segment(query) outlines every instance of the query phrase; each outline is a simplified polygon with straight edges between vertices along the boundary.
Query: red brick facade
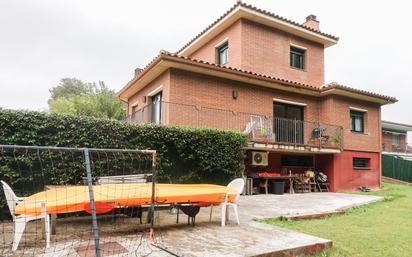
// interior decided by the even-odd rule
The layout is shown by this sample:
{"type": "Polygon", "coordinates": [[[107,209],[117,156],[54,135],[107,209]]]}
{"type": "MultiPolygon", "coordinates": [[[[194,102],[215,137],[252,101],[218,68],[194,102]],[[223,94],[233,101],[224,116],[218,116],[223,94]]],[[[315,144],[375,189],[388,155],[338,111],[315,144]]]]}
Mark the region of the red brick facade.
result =
{"type": "Polygon", "coordinates": [[[406,146],[407,148],[406,135],[407,134],[400,134],[398,133],[395,135],[399,136],[399,144],[396,142],[394,142],[393,135],[394,134],[388,131],[383,131],[382,134],[382,151],[389,152],[396,152],[403,153],[407,151],[406,146]]]}
{"type": "Polygon", "coordinates": [[[297,37],[282,31],[278,30],[246,20],[240,20],[212,39],[189,57],[203,60],[214,63],[216,60],[216,48],[221,42],[229,42],[229,61],[224,65],[271,76],[275,76],[319,87],[324,84],[324,46],[302,38],[297,37]],[[290,47],[293,45],[306,49],[305,68],[304,70],[295,69],[290,67],[290,47]]]}
{"type": "Polygon", "coordinates": [[[176,70],[172,70],[170,74],[170,102],[177,103],[208,107],[218,107],[221,109],[254,114],[273,116],[273,106],[274,98],[307,104],[304,108],[304,117],[305,121],[314,122],[321,122],[343,127],[344,136],[344,149],[353,151],[380,152],[380,105],[350,99],[337,96],[321,98],[306,96],[278,90],[259,87],[249,84],[236,83],[232,81],[219,79],[214,77],[176,70]],[[365,133],[355,133],[350,131],[350,120],[349,116],[351,107],[361,108],[367,111],[365,114],[365,133]],[[237,100],[232,98],[232,91],[237,90],[238,94],[237,100]]]}
{"type": "MultiPolygon", "coordinates": [[[[189,69],[183,65],[176,65],[176,67],[168,68],[127,98],[129,105],[128,114],[132,114],[132,110],[136,103],[140,107],[150,104],[150,95],[162,89],[165,108],[162,119],[165,124],[199,125],[198,109],[214,108],[215,111],[208,116],[203,112],[201,125],[222,128],[228,128],[243,131],[250,118],[250,113],[274,118],[274,101],[283,101],[297,103],[302,106],[304,121],[316,124],[327,124],[333,127],[342,128],[342,146],[340,153],[334,153],[314,155],[315,169],[321,170],[329,176],[331,188],[335,191],[353,189],[362,186],[378,187],[380,183],[380,155],[382,144],[387,145],[386,136],[382,142],[381,133],[381,102],[372,100],[374,96],[360,97],[361,93],[337,94],[304,93],[301,89],[285,90],[279,87],[270,88],[249,82],[240,82],[229,76],[224,78],[214,71],[207,71],[202,74],[195,69],[189,69]],[[351,132],[350,121],[350,110],[362,110],[364,119],[364,133],[351,132]],[[353,169],[352,157],[369,158],[369,166],[364,169],[353,169]],[[236,119],[236,127],[232,127],[231,121],[236,119]],[[222,110],[219,114],[216,109],[222,110]]],[[[228,61],[224,66],[248,71],[265,76],[270,76],[311,86],[317,91],[324,87],[324,45],[318,42],[246,19],[240,18],[224,29],[187,56],[191,59],[212,63],[216,63],[216,49],[221,43],[228,42],[228,61]],[[304,70],[292,68],[290,64],[290,52],[291,46],[304,49],[304,70]]],[[[270,164],[264,170],[281,171],[279,160],[284,152],[270,153],[270,164]]],[[[315,127],[305,126],[305,144],[315,127]]],[[[311,20],[304,24],[317,30],[319,23],[315,20],[311,20]]],[[[246,171],[256,170],[256,168],[248,167],[246,171]]],[[[123,88],[120,94],[124,94],[123,88]]],[[[301,153],[307,155],[312,153],[301,153]]]]}

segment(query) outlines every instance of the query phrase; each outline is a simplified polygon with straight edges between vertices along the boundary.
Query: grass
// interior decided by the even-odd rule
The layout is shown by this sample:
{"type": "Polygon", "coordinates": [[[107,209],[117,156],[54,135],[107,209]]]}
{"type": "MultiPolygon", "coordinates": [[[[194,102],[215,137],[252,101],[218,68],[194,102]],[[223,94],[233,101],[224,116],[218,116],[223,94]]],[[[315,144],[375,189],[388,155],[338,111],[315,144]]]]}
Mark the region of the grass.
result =
{"type": "Polygon", "coordinates": [[[412,256],[412,187],[384,181],[382,190],[366,193],[364,194],[384,196],[385,200],[349,210],[346,215],[326,217],[318,219],[294,221],[290,221],[279,219],[265,219],[260,221],[293,230],[320,237],[329,239],[333,241],[334,247],[314,256],[320,257],[391,257],[412,256]]]}

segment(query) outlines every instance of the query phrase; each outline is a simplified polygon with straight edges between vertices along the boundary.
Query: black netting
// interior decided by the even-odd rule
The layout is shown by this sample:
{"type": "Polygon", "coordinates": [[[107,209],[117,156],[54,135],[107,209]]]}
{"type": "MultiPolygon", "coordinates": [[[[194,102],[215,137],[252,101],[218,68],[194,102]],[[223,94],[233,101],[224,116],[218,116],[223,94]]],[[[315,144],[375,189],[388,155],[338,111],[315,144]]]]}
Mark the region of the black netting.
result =
{"type": "Polygon", "coordinates": [[[102,256],[143,256],[152,254],[156,249],[150,245],[150,231],[154,224],[152,198],[152,189],[155,178],[155,151],[102,149],[89,149],[44,147],[0,146],[0,180],[2,181],[0,197],[0,256],[96,256],[96,247],[102,256]],[[46,236],[48,230],[51,236],[46,236]]]}

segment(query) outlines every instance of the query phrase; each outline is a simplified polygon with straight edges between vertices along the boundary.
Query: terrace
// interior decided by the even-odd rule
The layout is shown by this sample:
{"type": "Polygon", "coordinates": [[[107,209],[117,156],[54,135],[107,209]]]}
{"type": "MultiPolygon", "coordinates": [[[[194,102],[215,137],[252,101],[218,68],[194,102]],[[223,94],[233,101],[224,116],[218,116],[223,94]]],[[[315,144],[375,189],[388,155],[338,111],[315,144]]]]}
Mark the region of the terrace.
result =
{"type": "Polygon", "coordinates": [[[343,146],[343,135],[341,126],[326,124],[321,122],[282,118],[273,116],[207,107],[185,104],[181,104],[163,101],[149,104],[137,110],[127,117],[127,121],[138,124],[143,124],[154,123],[163,125],[186,126],[196,126],[238,131],[245,133],[248,137],[248,145],[245,149],[259,149],[273,151],[306,152],[315,153],[336,153],[340,152],[343,146]]]}
{"type": "MultiPolygon", "coordinates": [[[[365,195],[330,193],[313,193],[309,194],[298,194],[241,196],[239,213],[241,224],[237,225],[232,218],[225,227],[220,227],[220,208],[214,208],[214,213],[211,223],[209,219],[209,208],[201,208],[197,218],[195,226],[188,226],[182,214],[180,223],[176,224],[176,215],[166,210],[157,211],[156,223],[161,225],[155,228],[157,240],[170,251],[179,256],[301,256],[308,253],[319,251],[332,246],[331,240],[289,230],[258,222],[255,218],[273,218],[283,216],[289,216],[330,215],[335,212],[381,200],[381,197],[365,195]]],[[[56,234],[52,235],[50,248],[46,249],[41,230],[42,225],[40,221],[29,223],[20,246],[17,252],[11,252],[11,236],[13,232],[12,222],[5,222],[1,224],[4,235],[0,241],[0,253],[4,256],[10,257],[17,256],[36,256],[43,257],[62,256],[79,257],[94,256],[94,244],[91,227],[91,216],[81,217],[58,217],[56,234]]],[[[148,237],[144,232],[149,224],[140,224],[138,218],[121,215],[99,215],[100,245],[102,256],[118,257],[123,256],[173,256],[166,252],[149,246],[148,237]]]]}

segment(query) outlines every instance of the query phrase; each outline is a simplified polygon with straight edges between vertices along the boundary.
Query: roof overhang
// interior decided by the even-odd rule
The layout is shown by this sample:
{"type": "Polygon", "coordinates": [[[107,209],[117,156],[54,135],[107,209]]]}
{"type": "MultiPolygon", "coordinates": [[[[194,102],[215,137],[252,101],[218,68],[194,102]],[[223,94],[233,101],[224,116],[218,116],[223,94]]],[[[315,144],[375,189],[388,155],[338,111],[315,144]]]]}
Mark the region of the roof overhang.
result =
{"type": "Polygon", "coordinates": [[[184,58],[165,55],[160,55],[161,58],[156,58],[154,62],[151,63],[151,67],[146,69],[140,74],[129,82],[126,86],[117,93],[117,95],[122,101],[126,101],[137,92],[164,72],[169,69],[177,69],[211,76],[246,83],[264,87],[308,95],[319,96],[319,90],[316,88],[311,88],[308,86],[302,86],[298,84],[278,81],[272,78],[260,76],[256,74],[252,74],[237,70],[224,68],[206,63],[194,62],[184,58]]]}
{"type": "Polygon", "coordinates": [[[405,124],[392,122],[386,121],[382,121],[382,128],[386,130],[395,131],[405,132],[412,131],[412,125],[405,124]]]}
{"type": "Polygon", "coordinates": [[[318,97],[333,95],[338,95],[382,105],[393,103],[398,101],[394,98],[380,95],[360,90],[352,89],[344,86],[334,85],[324,88],[320,88],[295,82],[258,74],[250,72],[208,63],[174,55],[167,53],[162,53],[153,61],[140,73],[135,77],[123,88],[116,95],[123,101],[127,102],[129,98],[148,84],[168,69],[177,69],[196,73],[245,83],[294,93],[318,97]]]}
{"type": "Polygon", "coordinates": [[[375,103],[382,105],[391,104],[396,102],[398,100],[394,99],[388,99],[387,97],[372,95],[367,93],[355,92],[354,90],[350,90],[342,88],[327,88],[324,90],[322,90],[320,94],[323,96],[332,95],[337,95],[359,100],[364,101],[375,103]]]}
{"type": "Polygon", "coordinates": [[[296,24],[290,21],[285,21],[285,19],[271,15],[265,14],[258,10],[242,5],[238,5],[209,28],[207,29],[191,42],[177,53],[178,55],[189,56],[220,33],[226,29],[238,20],[241,19],[245,19],[277,29],[278,29],[323,45],[325,48],[334,45],[338,42],[338,39],[333,37],[329,37],[296,24]]]}

